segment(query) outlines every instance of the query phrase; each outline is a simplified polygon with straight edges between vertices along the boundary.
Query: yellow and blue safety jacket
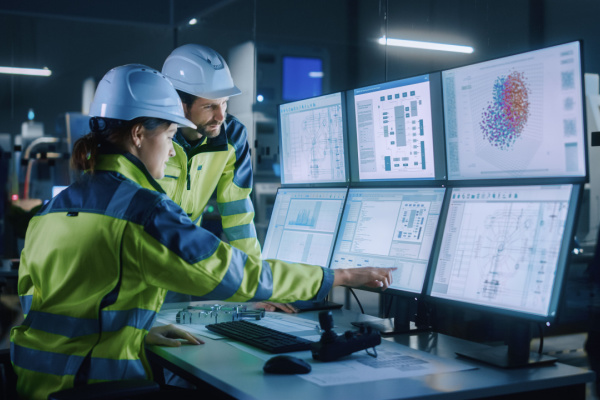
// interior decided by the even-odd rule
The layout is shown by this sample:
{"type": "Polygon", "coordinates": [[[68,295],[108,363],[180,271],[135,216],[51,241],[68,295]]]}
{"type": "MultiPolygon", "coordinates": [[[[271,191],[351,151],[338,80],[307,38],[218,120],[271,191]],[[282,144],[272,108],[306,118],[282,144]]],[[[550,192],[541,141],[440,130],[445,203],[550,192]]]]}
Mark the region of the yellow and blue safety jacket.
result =
{"type": "Polygon", "coordinates": [[[246,129],[242,123],[232,115],[227,115],[219,135],[214,138],[204,137],[198,144],[191,146],[179,130],[174,139],[175,156],[168,161],[164,178],[159,181],[166,193],[185,210],[194,223],[200,225],[204,210],[216,188],[218,210],[221,216],[223,231],[230,244],[248,254],[260,257],[261,251],[254,224],[254,210],[250,197],[252,186],[252,167],[246,129]]]}
{"type": "Polygon", "coordinates": [[[168,289],[191,294],[209,300],[218,299],[239,302],[269,299],[285,302],[301,299],[324,298],[333,285],[333,272],[316,266],[295,265],[273,260],[264,261],[222,242],[209,232],[195,225],[182,209],[168,198],[140,161],[129,153],[100,154],[95,174],[88,174],[54,198],[30,221],[19,268],[18,291],[26,319],[11,331],[11,357],[18,380],[18,391],[23,398],[46,399],[49,393],[76,385],[101,381],[151,378],[151,373],[144,351],[144,340],[168,289]]]}

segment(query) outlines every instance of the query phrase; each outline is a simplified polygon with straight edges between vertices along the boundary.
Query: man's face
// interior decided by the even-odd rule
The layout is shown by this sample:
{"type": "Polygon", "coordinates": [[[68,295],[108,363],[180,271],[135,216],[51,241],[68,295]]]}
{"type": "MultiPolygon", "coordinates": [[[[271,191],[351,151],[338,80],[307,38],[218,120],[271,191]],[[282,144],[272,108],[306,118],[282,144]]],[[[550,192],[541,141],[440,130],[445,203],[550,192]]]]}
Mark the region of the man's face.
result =
{"type": "Polygon", "coordinates": [[[221,127],[226,117],[227,104],[229,97],[214,99],[207,99],[198,97],[191,106],[184,104],[185,117],[198,126],[197,131],[190,129],[183,129],[184,136],[189,140],[197,140],[205,136],[213,138],[219,135],[221,127]]]}

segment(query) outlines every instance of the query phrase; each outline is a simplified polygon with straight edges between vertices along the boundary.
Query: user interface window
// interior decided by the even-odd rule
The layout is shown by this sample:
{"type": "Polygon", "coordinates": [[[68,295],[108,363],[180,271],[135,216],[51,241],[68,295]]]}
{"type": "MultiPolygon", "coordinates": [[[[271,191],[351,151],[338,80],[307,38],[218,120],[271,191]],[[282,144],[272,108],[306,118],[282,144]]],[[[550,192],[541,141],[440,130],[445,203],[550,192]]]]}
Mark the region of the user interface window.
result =
{"type": "Polygon", "coordinates": [[[345,159],[345,149],[344,139],[345,135],[344,124],[345,118],[341,92],[329,95],[323,96],[281,105],[279,109],[281,144],[280,150],[282,171],[281,176],[281,184],[322,183],[347,182],[347,163],[345,159]]]}
{"type": "Polygon", "coordinates": [[[417,77],[389,82],[354,90],[354,100],[358,154],[358,173],[360,181],[375,180],[420,179],[434,179],[435,175],[431,95],[429,74],[417,77]]]}
{"type": "Polygon", "coordinates": [[[278,259],[291,262],[306,263],[327,267],[329,262],[335,237],[337,231],[347,192],[347,188],[316,189],[308,188],[300,188],[290,189],[280,188],[277,194],[262,253],[263,259],[278,259]]]}
{"type": "Polygon", "coordinates": [[[445,71],[442,75],[448,178],[454,180],[477,179],[555,177],[585,177],[585,130],[584,126],[580,47],[578,42],[566,44],[445,71]]]}
{"type": "Polygon", "coordinates": [[[442,205],[445,189],[441,188],[394,188],[362,189],[350,188],[330,268],[351,268],[368,266],[379,267],[397,267],[393,277],[394,281],[391,288],[417,293],[421,292],[425,277],[442,205]]]}
{"type": "Polygon", "coordinates": [[[453,188],[451,193],[449,206],[438,256],[434,268],[434,278],[431,290],[431,296],[509,310],[547,316],[552,297],[559,266],[559,255],[563,244],[563,235],[567,224],[573,185],[563,185],[453,188]]]}

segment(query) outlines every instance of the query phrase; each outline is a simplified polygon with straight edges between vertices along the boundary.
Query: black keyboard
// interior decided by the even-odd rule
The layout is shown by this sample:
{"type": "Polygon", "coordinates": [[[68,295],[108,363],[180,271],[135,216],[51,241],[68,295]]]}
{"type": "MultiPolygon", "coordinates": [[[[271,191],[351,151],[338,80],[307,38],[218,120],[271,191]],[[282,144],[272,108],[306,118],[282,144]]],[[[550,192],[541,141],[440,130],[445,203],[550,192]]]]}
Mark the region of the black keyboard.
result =
{"type": "Polygon", "coordinates": [[[243,320],[238,321],[224,322],[206,325],[207,329],[227,337],[235,339],[255,347],[274,354],[306,350],[310,350],[312,342],[303,338],[285,333],[243,320]]]}

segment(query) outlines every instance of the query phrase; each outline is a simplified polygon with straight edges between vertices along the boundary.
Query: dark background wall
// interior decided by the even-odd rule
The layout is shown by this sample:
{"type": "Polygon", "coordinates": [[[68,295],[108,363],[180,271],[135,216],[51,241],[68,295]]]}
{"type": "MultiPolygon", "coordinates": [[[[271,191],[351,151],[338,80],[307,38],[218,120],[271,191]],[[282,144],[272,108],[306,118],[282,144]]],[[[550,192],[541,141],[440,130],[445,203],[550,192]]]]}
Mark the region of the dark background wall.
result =
{"type": "Polygon", "coordinates": [[[600,3],[590,0],[561,1],[557,0],[502,0],[431,0],[413,1],[391,0],[306,0],[300,1],[256,0],[191,1],[173,0],[147,0],[143,7],[115,0],[101,2],[60,0],[49,2],[39,1],[0,3],[0,37],[4,39],[0,51],[0,65],[51,68],[54,74],[48,78],[0,75],[0,132],[18,133],[30,107],[36,111],[36,119],[44,123],[47,134],[51,134],[56,116],[66,111],[79,111],[81,107],[81,88],[84,78],[93,77],[97,80],[112,66],[135,62],[160,68],[165,57],[176,45],[191,42],[208,44],[226,55],[231,47],[247,41],[288,46],[316,46],[328,52],[330,62],[329,91],[345,90],[387,80],[438,70],[576,39],[584,39],[585,72],[600,72],[600,62],[597,49],[600,45],[596,16],[600,11],[600,3]],[[378,44],[377,38],[383,36],[471,45],[476,51],[470,55],[384,47],[378,44]],[[197,25],[189,26],[186,21],[193,16],[200,18],[197,25]]]}

